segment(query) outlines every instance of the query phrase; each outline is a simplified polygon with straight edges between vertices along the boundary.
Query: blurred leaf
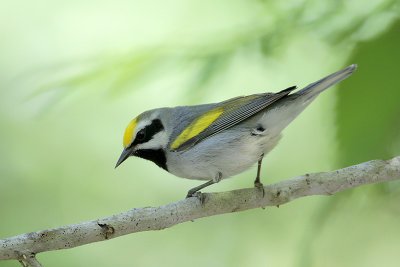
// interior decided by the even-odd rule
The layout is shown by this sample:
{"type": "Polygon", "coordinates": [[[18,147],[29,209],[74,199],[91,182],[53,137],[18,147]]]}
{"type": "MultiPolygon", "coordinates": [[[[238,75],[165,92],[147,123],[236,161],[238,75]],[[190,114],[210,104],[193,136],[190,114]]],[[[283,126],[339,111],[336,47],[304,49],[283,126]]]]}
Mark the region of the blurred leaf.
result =
{"type": "MultiPolygon", "coordinates": [[[[383,32],[382,31],[389,25],[385,24],[381,25],[373,19],[380,16],[386,17],[390,23],[392,20],[390,11],[394,12],[398,11],[398,0],[387,0],[385,1],[377,2],[377,6],[373,8],[366,14],[361,13],[355,16],[346,24],[346,27],[338,27],[336,32],[333,34],[329,33],[327,37],[330,43],[334,43],[336,44],[343,43],[344,45],[348,45],[349,41],[354,38],[357,39],[362,39],[362,36],[357,36],[357,33],[361,30],[367,25],[370,26],[369,31],[379,35],[383,32]],[[376,22],[374,23],[367,24],[371,21],[376,22]],[[353,35],[356,33],[356,36],[353,35]]],[[[329,17],[321,16],[319,23],[333,23],[337,20],[337,16],[336,16],[338,12],[345,13],[345,2],[342,2],[341,5],[337,5],[336,9],[331,10],[329,17]]]]}
{"type": "Polygon", "coordinates": [[[120,62],[116,62],[115,68],[118,73],[117,74],[111,86],[110,91],[116,95],[124,91],[128,90],[132,90],[133,85],[145,80],[146,77],[155,69],[162,59],[157,49],[154,50],[150,49],[150,50],[134,54],[126,59],[120,62]]]}
{"type": "Polygon", "coordinates": [[[204,58],[198,71],[195,75],[192,82],[192,86],[189,86],[187,93],[188,93],[188,98],[190,98],[197,101],[199,96],[203,96],[207,95],[206,92],[207,89],[211,87],[207,86],[212,82],[214,78],[218,75],[225,69],[229,62],[230,54],[228,53],[220,53],[218,54],[214,54],[207,56],[209,57],[204,58]]]}

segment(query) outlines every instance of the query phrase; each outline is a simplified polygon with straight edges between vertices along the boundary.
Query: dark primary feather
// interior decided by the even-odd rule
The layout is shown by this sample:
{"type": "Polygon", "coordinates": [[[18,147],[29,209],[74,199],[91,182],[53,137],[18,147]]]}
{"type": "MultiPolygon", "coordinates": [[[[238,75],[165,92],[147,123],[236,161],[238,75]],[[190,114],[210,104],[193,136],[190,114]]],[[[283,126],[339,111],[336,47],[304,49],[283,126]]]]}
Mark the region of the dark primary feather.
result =
{"type": "Polygon", "coordinates": [[[219,107],[223,107],[223,112],[220,117],[208,126],[204,131],[185,142],[176,149],[176,151],[181,151],[189,148],[201,141],[224,130],[228,129],[249,118],[255,115],[269,106],[273,103],[289,94],[292,91],[296,89],[296,85],[276,93],[270,93],[258,94],[234,98],[220,103],[219,107]]]}

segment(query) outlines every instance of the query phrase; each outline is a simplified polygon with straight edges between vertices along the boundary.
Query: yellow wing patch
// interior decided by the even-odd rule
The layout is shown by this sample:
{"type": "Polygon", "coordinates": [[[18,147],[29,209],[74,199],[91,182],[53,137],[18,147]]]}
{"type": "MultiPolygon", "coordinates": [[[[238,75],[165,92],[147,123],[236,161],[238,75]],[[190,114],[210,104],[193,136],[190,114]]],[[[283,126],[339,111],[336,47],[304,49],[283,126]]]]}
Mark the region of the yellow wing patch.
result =
{"type": "Polygon", "coordinates": [[[132,143],[133,139],[133,134],[134,134],[137,123],[137,117],[132,120],[131,120],[126,129],[123,138],[123,144],[124,148],[126,148],[132,143]]]}
{"type": "Polygon", "coordinates": [[[182,132],[175,140],[171,145],[171,149],[175,150],[176,149],[184,143],[194,137],[200,133],[213,123],[223,112],[223,107],[218,107],[220,108],[217,108],[207,112],[194,121],[186,128],[182,132]]]}

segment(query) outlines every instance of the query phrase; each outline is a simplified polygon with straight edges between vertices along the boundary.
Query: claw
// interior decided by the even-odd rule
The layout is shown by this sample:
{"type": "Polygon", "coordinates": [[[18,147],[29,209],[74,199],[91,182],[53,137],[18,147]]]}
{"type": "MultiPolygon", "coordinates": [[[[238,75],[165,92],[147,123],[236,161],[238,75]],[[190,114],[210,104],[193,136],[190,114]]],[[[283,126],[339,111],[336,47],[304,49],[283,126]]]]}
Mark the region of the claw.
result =
{"type": "Polygon", "coordinates": [[[186,198],[190,198],[193,197],[196,192],[194,192],[188,191],[187,196],[186,194],[186,198]]]}

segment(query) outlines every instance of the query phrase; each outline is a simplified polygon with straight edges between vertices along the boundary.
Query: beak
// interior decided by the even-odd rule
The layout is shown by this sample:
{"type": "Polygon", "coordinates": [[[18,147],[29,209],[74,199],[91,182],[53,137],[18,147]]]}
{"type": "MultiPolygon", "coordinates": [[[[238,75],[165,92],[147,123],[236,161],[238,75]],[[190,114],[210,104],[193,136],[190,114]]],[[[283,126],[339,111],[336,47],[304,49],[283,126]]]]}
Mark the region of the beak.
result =
{"type": "Polygon", "coordinates": [[[116,164],[115,168],[116,168],[129,157],[132,153],[132,149],[127,148],[123,150],[116,164]]]}

